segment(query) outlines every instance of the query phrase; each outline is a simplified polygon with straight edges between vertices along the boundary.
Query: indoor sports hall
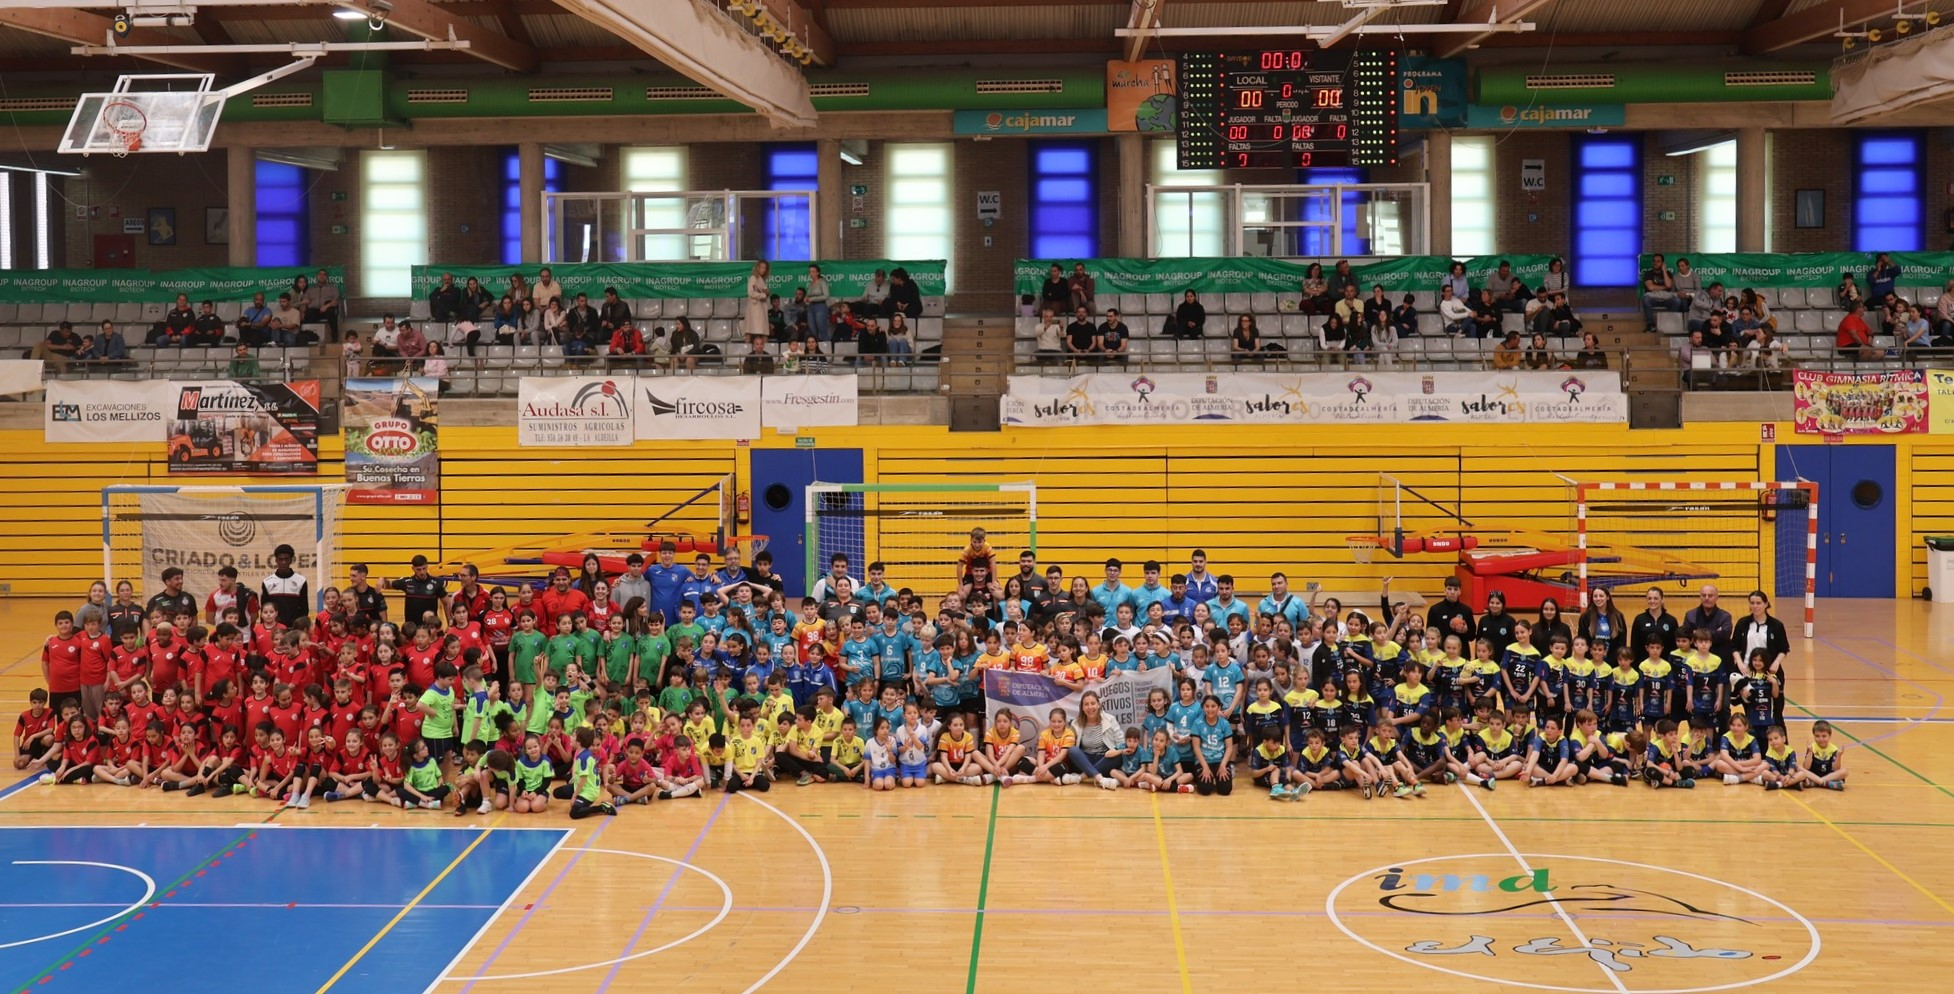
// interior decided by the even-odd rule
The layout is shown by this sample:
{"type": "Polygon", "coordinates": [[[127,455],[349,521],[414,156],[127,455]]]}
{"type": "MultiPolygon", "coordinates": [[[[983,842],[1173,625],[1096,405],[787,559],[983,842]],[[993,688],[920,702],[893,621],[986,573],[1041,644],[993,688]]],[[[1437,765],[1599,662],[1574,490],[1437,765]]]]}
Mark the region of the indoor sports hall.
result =
{"type": "Polygon", "coordinates": [[[1954,509],[1954,0],[1059,0],[197,0],[0,0],[0,719],[15,729],[0,776],[0,990],[489,994],[1125,988],[1137,993],[1404,989],[1646,994],[1932,987],[1954,921],[1954,509]]]}

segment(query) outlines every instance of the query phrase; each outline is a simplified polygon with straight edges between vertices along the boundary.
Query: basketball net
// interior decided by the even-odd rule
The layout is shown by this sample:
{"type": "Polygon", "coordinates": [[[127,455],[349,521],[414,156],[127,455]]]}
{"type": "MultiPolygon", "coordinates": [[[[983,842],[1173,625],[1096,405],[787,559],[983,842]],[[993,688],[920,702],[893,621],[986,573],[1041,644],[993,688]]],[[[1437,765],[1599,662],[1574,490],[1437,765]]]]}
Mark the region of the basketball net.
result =
{"type": "Polygon", "coordinates": [[[1376,552],[1382,545],[1380,537],[1376,536],[1346,536],[1346,543],[1354,561],[1358,564],[1372,564],[1376,552]]]}
{"type": "Polygon", "coordinates": [[[120,150],[111,150],[112,155],[119,158],[140,150],[142,136],[146,128],[147,117],[140,107],[128,101],[114,101],[104,105],[101,114],[102,123],[120,143],[120,150]]]}

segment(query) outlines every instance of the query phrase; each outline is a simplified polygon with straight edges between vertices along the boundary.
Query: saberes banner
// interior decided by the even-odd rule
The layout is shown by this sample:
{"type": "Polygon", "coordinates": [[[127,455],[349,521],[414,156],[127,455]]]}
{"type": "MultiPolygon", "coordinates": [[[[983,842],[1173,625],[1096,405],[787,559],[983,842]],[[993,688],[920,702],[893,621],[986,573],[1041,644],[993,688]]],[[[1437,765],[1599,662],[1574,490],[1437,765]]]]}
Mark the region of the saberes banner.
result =
{"type": "Polygon", "coordinates": [[[1337,373],[1102,373],[1068,377],[1012,376],[1000,405],[1000,424],[1009,427],[1052,427],[1122,424],[1293,424],[1447,422],[1470,423],[1627,422],[1627,401],[1616,373],[1605,371],[1482,371],[1439,373],[1386,373],[1346,371],[1337,373]]]}

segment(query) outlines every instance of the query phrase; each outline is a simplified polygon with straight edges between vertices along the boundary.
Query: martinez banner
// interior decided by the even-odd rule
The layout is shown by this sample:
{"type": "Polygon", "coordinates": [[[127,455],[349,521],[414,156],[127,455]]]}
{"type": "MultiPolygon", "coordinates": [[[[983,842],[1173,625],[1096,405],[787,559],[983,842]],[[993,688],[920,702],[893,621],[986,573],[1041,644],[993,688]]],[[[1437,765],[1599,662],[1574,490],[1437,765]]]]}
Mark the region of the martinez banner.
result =
{"type": "MultiPolygon", "coordinates": [[[[171,302],[178,293],[187,294],[193,303],[206,299],[217,301],[248,301],[254,293],[263,292],[274,302],[277,294],[289,290],[297,276],[314,277],[317,268],[268,268],[206,267],[190,269],[157,271],[127,269],[19,270],[0,271],[0,303],[136,303],[171,302]]],[[[343,268],[325,266],[335,286],[344,287],[343,268]]]]}
{"type": "Polygon", "coordinates": [[[859,377],[852,374],[826,375],[791,375],[763,377],[761,423],[767,427],[780,428],[855,426],[859,424],[859,377]]]}
{"type": "MultiPolygon", "coordinates": [[[[439,284],[442,273],[453,273],[458,285],[474,275],[493,294],[499,294],[511,274],[522,274],[533,283],[540,268],[550,268],[553,279],[563,286],[567,306],[577,293],[587,293],[594,307],[607,287],[615,287],[623,299],[744,298],[751,262],[729,262],[524,264],[511,266],[457,265],[411,266],[412,294],[423,298],[439,284]]],[[[835,300],[859,299],[878,268],[886,272],[903,267],[924,298],[945,294],[945,260],[899,262],[884,260],[819,261],[835,300]]],[[[777,261],[771,264],[769,286],[785,299],[807,281],[807,262],[777,261]]]]}
{"type": "Polygon", "coordinates": [[[1501,424],[1575,422],[1626,423],[1628,406],[1617,373],[1605,371],[1534,371],[1423,373],[1384,373],[1348,371],[1341,373],[1140,374],[1109,373],[1062,377],[1011,376],[1001,406],[1001,425],[1020,427],[1052,427],[1124,424],[1299,424],[1445,422],[1501,424]]]}
{"type": "Polygon", "coordinates": [[[168,471],[172,474],[245,473],[254,474],[316,474],[318,455],[319,384],[316,379],[279,384],[250,384],[227,380],[172,383],[177,402],[168,436],[168,471]]]}
{"type": "Polygon", "coordinates": [[[255,587],[259,579],[274,568],[268,553],[279,544],[289,543],[297,552],[293,567],[309,577],[317,570],[316,498],[311,494],[260,496],[226,505],[215,513],[209,500],[168,493],[145,493],[138,495],[144,522],[141,532],[142,591],[162,590],[161,572],[172,566],[185,570],[185,590],[216,590],[217,572],[227,565],[237,568],[246,587],[255,587]]]}
{"type": "Polygon", "coordinates": [[[1797,434],[1848,434],[1881,435],[1923,433],[1928,430],[1929,401],[1926,380],[1921,370],[1899,370],[1877,373],[1830,373],[1794,369],[1794,423],[1797,434]]]}
{"type": "Polygon", "coordinates": [[[645,441],[667,439],[752,439],[761,433],[762,384],[760,376],[661,376],[636,378],[633,399],[636,439],[645,441]]]}
{"type": "MultiPolygon", "coordinates": [[[[1083,262],[1095,281],[1095,293],[1174,294],[1190,289],[1203,296],[1224,293],[1298,293],[1310,260],[1287,260],[1252,257],[1225,258],[1145,259],[1113,258],[1074,260],[1018,260],[1015,264],[1016,293],[1037,295],[1042,288],[1050,266],[1057,261],[1069,275],[1074,261],[1083,262]]],[[[1453,258],[1437,256],[1407,256],[1352,263],[1352,271],[1368,296],[1370,286],[1382,285],[1388,293],[1418,292],[1435,293],[1440,279],[1448,273],[1453,258]]],[[[1513,274],[1531,287],[1539,285],[1553,256],[1545,255],[1512,255],[1463,258],[1472,286],[1482,286],[1503,260],[1511,264],[1513,274]]],[[[1334,262],[1325,261],[1326,275],[1334,262]]]]}
{"type": "MultiPolygon", "coordinates": [[[[1666,262],[1673,268],[1678,258],[1686,257],[1704,286],[1720,281],[1732,294],[1743,288],[1814,288],[1835,289],[1841,282],[1842,272],[1852,272],[1863,293],[1867,290],[1874,253],[1828,252],[1822,253],[1694,253],[1666,256],[1666,262]]],[[[1889,255],[1902,272],[1897,282],[1900,287],[1941,288],[1950,274],[1954,274],[1954,252],[1894,252],[1889,255]]],[[[1652,266],[1652,256],[1643,255],[1639,265],[1644,271],[1652,266]]]]}
{"type": "Polygon", "coordinates": [[[46,383],[44,439],[49,444],[156,442],[164,441],[176,413],[177,386],[168,380],[124,381],[84,380],[53,380],[46,383]]]}
{"type": "Polygon", "coordinates": [[[634,440],[632,412],[634,378],[627,376],[611,377],[522,377],[519,384],[517,420],[519,446],[629,446],[634,440]]]}
{"type": "Polygon", "coordinates": [[[438,445],[438,379],[419,377],[406,379],[354,378],[346,381],[341,408],[344,436],[344,473],[351,488],[346,499],[353,504],[432,504],[438,500],[440,463],[438,445]]]}
{"type": "MultiPolygon", "coordinates": [[[[1047,675],[986,668],[983,679],[986,707],[986,729],[994,726],[999,713],[1008,713],[1028,751],[1035,751],[1038,732],[1048,726],[1051,709],[1062,708],[1070,721],[1077,718],[1082,691],[1070,691],[1047,675]]],[[[1159,689],[1174,697],[1174,670],[1163,666],[1141,671],[1115,671],[1089,689],[1099,694],[1101,706],[1123,728],[1138,727],[1151,691],[1159,689]]]]}

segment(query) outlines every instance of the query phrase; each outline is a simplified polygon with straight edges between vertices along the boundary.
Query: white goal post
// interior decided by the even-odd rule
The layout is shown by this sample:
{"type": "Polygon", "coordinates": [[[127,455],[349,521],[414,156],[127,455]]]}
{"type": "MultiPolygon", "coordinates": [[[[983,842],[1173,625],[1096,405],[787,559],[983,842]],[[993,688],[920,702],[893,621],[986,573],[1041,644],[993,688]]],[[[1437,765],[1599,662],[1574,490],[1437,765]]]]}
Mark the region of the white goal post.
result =
{"type": "Polygon", "coordinates": [[[338,568],[339,525],[349,484],[313,485],[170,486],[166,485],[110,485],[101,490],[103,578],[112,593],[120,580],[133,582],[139,603],[161,590],[160,573],[173,566],[185,571],[185,589],[201,597],[215,587],[217,572],[227,565],[238,569],[240,583],[251,590],[273,569],[271,552],[278,544],[291,544],[296,552],[294,568],[307,575],[317,606],[338,568]]]}
{"type": "Polygon", "coordinates": [[[852,575],[862,582],[869,562],[883,561],[888,585],[898,588],[909,586],[920,594],[954,580],[952,572],[973,528],[984,527],[990,547],[1014,561],[1019,551],[1037,551],[1037,485],[1029,482],[856,483],[814,483],[807,485],[804,540],[806,579],[809,589],[826,572],[832,554],[847,554],[852,575]]]}

